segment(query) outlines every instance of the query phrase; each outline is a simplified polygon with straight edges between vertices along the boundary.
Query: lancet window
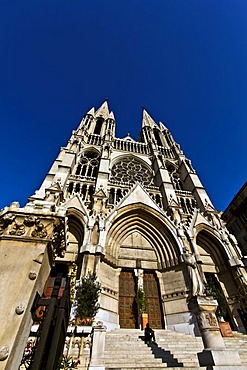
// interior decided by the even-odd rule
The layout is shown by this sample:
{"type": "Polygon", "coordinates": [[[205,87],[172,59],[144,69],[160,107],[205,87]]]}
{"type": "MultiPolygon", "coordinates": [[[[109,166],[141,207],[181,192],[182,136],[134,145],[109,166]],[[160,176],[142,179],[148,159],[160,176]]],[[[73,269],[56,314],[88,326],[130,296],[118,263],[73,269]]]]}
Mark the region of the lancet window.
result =
{"type": "Polygon", "coordinates": [[[109,205],[113,205],[117,203],[125,196],[128,191],[128,189],[114,188],[110,188],[109,194],[109,198],[108,203],[109,205]]]}
{"type": "Polygon", "coordinates": [[[103,123],[104,122],[100,119],[99,118],[96,122],[94,132],[94,134],[100,135],[103,123]]]}
{"type": "Polygon", "coordinates": [[[156,129],[153,130],[156,141],[158,146],[162,146],[163,145],[161,141],[160,135],[160,131],[156,129]]]}
{"type": "Polygon", "coordinates": [[[169,173],[170,177],[175,189],[178,190],[184,190],[182,182],[176,168],[173,164],[168,163],[167,165],[166,163],[166,167],[169,173]]]}
{"type": "Polygon", "coordinates": [[[98,169],[99,163],[99,154],[95,152],[91,151],[89,151],[84,153],[81,157],[78,165],[76,169],[76,175],[81,177],[85,177],[96,178],[97,176],[98,169]]]}
{"type": "Polygon", "coordinates": [[[116,181],[123,184],[127,184],[131,185],[137,182],[141,183],[145,186],[154,186],[153,182],[152,173],[148,167],[137,159],[131,156],[124,157],[115,164],[114,164],[112,168],[110,181],[116,181]]]}
{"type": "Polygon", "coordinates": [[[82,197],[83,200],[87,202],[91,202],[92,200],[92,195],[93,195],[95,190],[93,185],[80,183],[78,181],[78,183],[71,181],[73,182],[70,182],[67,188],[68,194],[69,197],[73,195],[77,194],[82,197]]]}

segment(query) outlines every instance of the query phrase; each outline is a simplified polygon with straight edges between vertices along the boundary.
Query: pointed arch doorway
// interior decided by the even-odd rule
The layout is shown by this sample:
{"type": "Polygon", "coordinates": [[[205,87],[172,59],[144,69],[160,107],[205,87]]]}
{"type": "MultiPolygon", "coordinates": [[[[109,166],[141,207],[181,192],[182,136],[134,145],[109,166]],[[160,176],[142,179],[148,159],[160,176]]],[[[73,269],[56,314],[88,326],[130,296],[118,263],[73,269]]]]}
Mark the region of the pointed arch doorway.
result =
{"type": "MultiPolygon", "coordinates": [[[[120,328],[127,328],[131,329],[138,328],[138,314],[136,302],[135,300],[138,287],[137,280],[134,273],[134,270],[121,270],[119,278],[119,320],[120,328]]],[[[148,314],[150,326],[154,328],[159,329],[164,328],[164,321],[162,317],[160,294],[158,282],[154,272],[150,271],[151,272],[144,272],[143,277],[143,288],[146,294],[148,301],[148,314]]]]}

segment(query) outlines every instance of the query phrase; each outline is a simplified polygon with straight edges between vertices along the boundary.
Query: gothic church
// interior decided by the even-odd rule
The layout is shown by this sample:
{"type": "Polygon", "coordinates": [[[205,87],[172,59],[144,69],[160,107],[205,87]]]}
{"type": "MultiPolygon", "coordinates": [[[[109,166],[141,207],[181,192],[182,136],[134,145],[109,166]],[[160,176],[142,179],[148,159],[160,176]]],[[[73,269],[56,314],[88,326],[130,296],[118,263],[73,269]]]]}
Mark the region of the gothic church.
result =
{"type": "Polygon", "coordinates": [[[115,137],[115,119],[106,100],[99,109],[92,108],[83,118],[77,129],[73,131],[66,147],[62,147],[59,154],[38,190],[30,198],[22,209],[16,201],[0,212],[0,252],[1,276],[0,289],[1,297],[0,340],[1,354],[0,369],[17,369],[28,337],[33,318],[32,314],[35,301],[41,297],[47,287],[54,290],[58,281],[60,297],[69,277],[74,283],[90,271],[95,272],[101,285],[100,306],[96,319],[101,321],[109,331],[115,328],[138,328],[140,324],[135,301],[137,290],[142,288],[147,296],[149,321],[152,328],[165,329],[195,335],[199,333],[198,323],[189,303],[193,298],[205,296],[205,286],[210,282],[217,286],[224,295],[227,306],[224,319],[228,321],[234,330],[246,333],[246,325],[240,303],[236,299],[239,286],[246,283],[246,274],[242,261],[242,256],[236,240],[227,230],[219,212],[213,206],[194,168],[163,123],[156,123],[147,112],[143,110],[142,126],[138,142],[128,135],[122,139],[115,137]]]}

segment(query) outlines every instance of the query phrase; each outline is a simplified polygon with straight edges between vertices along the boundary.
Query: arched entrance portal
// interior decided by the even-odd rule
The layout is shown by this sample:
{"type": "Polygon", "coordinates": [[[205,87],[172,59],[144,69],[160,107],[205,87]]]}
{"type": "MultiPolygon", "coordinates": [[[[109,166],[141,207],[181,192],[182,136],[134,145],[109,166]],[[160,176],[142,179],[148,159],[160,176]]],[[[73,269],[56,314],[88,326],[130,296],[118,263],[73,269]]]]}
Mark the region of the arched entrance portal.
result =
{"type": "MultiPolygon", "coordinates": [[[[136,296],[138,285],[136,277],[133,270],[123,270],[120,272],[119,283],[119,323],[121,328],[138,328],[138,312],[136,302],[136,296]]],[[[144,272],[143,277],[143,288],[146,294],[148,302],[148,315],[150,326],[157,329],[160,329],[164,327],[161,308],[160,292],[157,278],[154,272],[150,271],[144,272]]]]}
{"type": "Polygon", "coordinates": [[[114,220],[110,218],[111,226],[107,234],[105,253],[105,261],[120,270],[118,296],[119,300],[118,315],[120,327],[125,328],[139,328],[139,323],[136,304],[136,296],[138,287],[144,288],[149,304],[148,308],[149,320],[150,325],[154,328],[164,328],[164,317],[162,309],[160,290],[164,295],[164,281],[163,277],[165,269],[175,267],[179,262],[179,245],[174,233],[170,228],[169,220],[152,208],[141,203],[136,203],[133,205],[129,205],[119,210],[115,216],[114,220]]]}

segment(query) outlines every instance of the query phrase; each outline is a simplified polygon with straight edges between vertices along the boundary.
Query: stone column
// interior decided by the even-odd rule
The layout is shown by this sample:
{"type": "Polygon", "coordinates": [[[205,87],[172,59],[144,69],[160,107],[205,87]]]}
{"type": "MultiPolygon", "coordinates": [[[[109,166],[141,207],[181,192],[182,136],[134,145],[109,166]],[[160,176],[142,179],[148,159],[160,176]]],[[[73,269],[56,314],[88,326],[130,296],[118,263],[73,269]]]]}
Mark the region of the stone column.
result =
{"type": "Polygon", "coordinates": [[[205,349],[200,353],[198,353],[198,357],[200,366],[226,366],[234,364],[234,366],[241,365],[241,361],[237,350],[226,350],[224,341],[221,335],[219,327],[215,313],[218,305],[217,301],[210,297],[201,297],[197,296],[192,298],[189,303],[189,310],[196,315],[198,326],[199,327],[205,349]]]}
{"type": "Polygon", "coordinates": [[[189,307],[190,311],[196,315],[198,325],[202,338],[205,349],[220,348],[225,348],[225,344],[221,335],[219,327],[215,313],[218,305],[217,301],[210,297],[202,297],[196,296],[191,299],[189,303],[189,307]]]}
{"type": "Polygon", "coordinates": [[[89,370],[105,370],[104,351],[105,353],[105,344],[106,326],[103,325],[103,322],[100,321],[99,320],[93,328],[93,335],[92,344],[91,359],[89,367],[89,370]]]}

